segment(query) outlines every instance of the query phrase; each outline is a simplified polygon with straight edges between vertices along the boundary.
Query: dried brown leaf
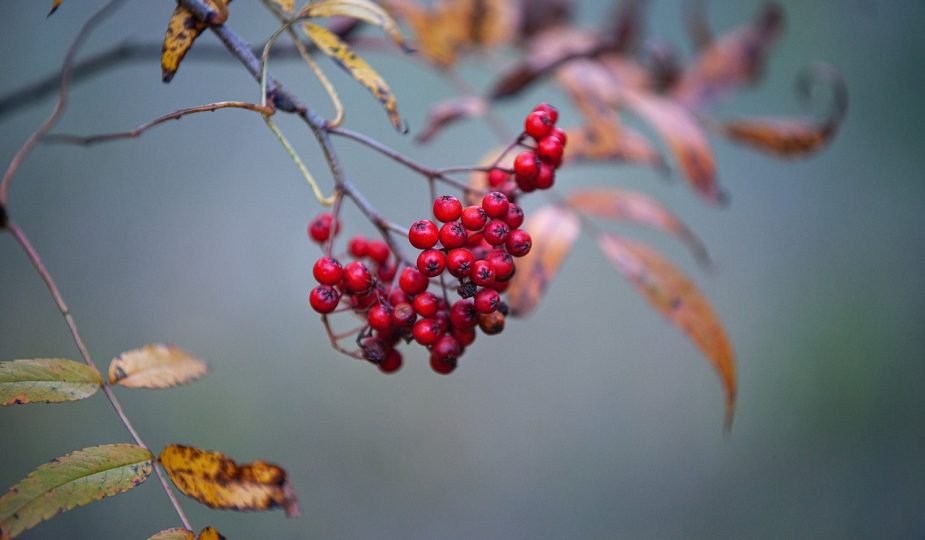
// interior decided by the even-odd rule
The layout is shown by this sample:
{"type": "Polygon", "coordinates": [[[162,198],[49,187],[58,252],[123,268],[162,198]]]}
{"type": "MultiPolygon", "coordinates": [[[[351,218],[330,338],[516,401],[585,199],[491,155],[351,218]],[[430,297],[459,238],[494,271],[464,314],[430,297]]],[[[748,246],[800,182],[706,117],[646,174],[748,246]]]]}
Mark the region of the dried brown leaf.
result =
{"type": "Polygon", "coordinates": [[[125,352],[112,360],[108,372],[110,384],[117,384],[132,388],[165,388],[185,384],[202,377],[209,371],[206,363],[193,357],[181,349],[170,345],[156,344],[125,352]]]}

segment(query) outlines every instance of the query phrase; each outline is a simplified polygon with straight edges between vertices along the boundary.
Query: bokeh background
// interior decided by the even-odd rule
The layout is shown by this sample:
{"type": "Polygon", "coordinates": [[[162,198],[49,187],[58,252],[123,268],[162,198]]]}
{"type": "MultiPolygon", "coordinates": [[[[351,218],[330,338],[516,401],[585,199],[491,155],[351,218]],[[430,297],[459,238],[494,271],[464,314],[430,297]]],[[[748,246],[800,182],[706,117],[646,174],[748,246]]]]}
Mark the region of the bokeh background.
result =
{"type": "MultiPolygon", "coordinates": [[[[99,367],[121,351],[152,342],[171,341],[212,362],[213,374],[191,386],[159,391],[116,389],[128,413],[153,449],[175,441],[225,452],[239,460],[264,459],[285,465],[301,498],[304,518],[286,521],[281,513],[239,514],[211,510],[182,498],[195,526],[214,525],[231,538],[781,538],[922,537],[925,533],[925,286],[925,204],[922,90],[925,86],[925,5],[919,0],[787,0],[787,25],[761,84],[724,105],[719,114],[803,114],[793,90],[794,75],[809,62],[824,59],[842,72],[851,93],[848,119],[830,148],[806,161],[782,162],[720,140],[714,141],[722,183],[732,195],[732,205],[718,210],[701,202],[679,177],[667,182],[648,169],[625,166],[576,167],[562,171],[560,188],[597,185],[630,187],[654,195],[680,214],[706,242],[717,265],[711,272],[698,267],[679,242],[652,232],[624,231],[651,242],[691,274],[724,320],[739,360],[740,399],[733,433],[722,436],[723,393],[712,369],[687,340],[648,306],[597,252],[592,240],[581,239],[538,312],[529,320],[512,322],[501,337],[480,339],[449,378],[433,375],[419,351],[406,356],[406,368],[393,377],[331,351],[307,300],[317,248],[305,238],[305,226],[319,208],[282,149],[253,114],[226,110],[164,126],[137,140],[87,148],[40,146],[22,167],[11,191],[12,214],[32,239],[67,298],[99,367]]],[[[75,88],[61,131],[84,133],[126,129],[176,108],[225,99],[257,100],[258,87],[236,63],[196,61],[195,48],[172,84],[162,85],[157,60],[111,71],[75,88]]],[[[102,395],[76,403],[0,410],[0,485],[5,489],[46,460],[85,446],[129,439],[102,395]]],[[[12,237],[0,234],[0,358],[78,357],[61,317],[12,237]]],[[[46,21],[47,2],[6,0],[0,25],[0,94],[56,70],[78,26],[100,0],[67,0],[58,14],[46,21]]],[[[159,485],[153,481],[126,494],[64,514],[24,534],[23,538],[140,538],[178,523],[159,485]]],[[[485,126],[475,121],[453,129],[424,149],[392,131],[378,105],[325,61],[348,106],[348,124],[432,165],[472,164],[495,142],[485,126]]],[[[427,212],[427,194],[421,179],[346,140],[338,142],[349,175],[388,216],[405,224],[427,212]]],[[[413,131],[423,125],[427,105],[453,93],[453,86],[418,63],[388,53],[366,55],[390,81],[413,131]]],[[[86,54],[125,39],[159,42],[173,2],[131,2],[93,36],[86,54]]],[[[48,100],[1,119],[0,155],[4,164],[52,107],[48,100]]],[[[688,58],[680,1],[651,2],[650,32],[681,45],[688,58]]],[[[235,2],[231,21],[250,41],[262,42],[275,24],[254,2],[235,2]]],[[[709,16],[718,32],[752,19],[761,2],[712,2],[709,16]]],[[[278,62],[273,71],[323,111],[328,111],[318,86],[296,62],[278,62]]],[[[513,128],[536,101],[564,102],[562,94],[548,83],[503,106],[500,112],[513,128]]],[[[329,180],[305,128],[288,119],[282,123],[323,182],[329,180]]],[[[591,23],[608,12],[610,2],[584,2],[578,17],[591,23]]],[[[491,75],[478,60],[460,69],[476,85],[486,85],[491,75]]],[[[356,214],[347,214],[345,235],[372,232],[356,214]]]]}

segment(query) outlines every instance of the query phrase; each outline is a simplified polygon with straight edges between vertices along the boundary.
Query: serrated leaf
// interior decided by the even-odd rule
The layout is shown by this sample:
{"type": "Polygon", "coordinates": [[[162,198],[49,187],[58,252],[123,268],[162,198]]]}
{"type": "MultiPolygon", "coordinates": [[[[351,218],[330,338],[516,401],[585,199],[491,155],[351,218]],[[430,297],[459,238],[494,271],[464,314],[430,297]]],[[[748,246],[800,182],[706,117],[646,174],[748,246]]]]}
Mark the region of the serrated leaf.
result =
{"type": "Polygon", "coordinates": [[[507,292],[507,302],[514,315],[525,316],[535,308],[564,261],[579,234],[581,227],[579,219],[573,211],[557,206],[546,206],[531,214],[524,227],[531,237],[533,247],[527,255],[517,260],[517,271],[507,292]]]}
{"type": "Polygon", "coordinates": [[[188,383],[205,375],[209,371],[206,363],[193,357],[181,349],[171,345],[154,344],[122,353],[111,362],[108,373],[109,383],[132,388],[165,388],[188,383]]]}
{"type": "Polygon", "coordinates": [[[27,359],[5,362],[0,362],[0,406],[31,403],[53,403],[83,399],[94,394],[102,384],[102,379],[97,370],[85,364],[67,359],[27,359]]]}
{"type": "Polygon", "coordinates": [[[732,349],[719,319],[700,291],[673,265],[648,247],[611,234],[604,233],[598,236],[599,246],[609,261],[629,280],[654,308],[685,333],[715,367],[723,384],[726,396],[726,427],[730,426],[734,412],[737,392],[736,365],[732,349]]]}
{"type": "Polygon", "coordinates": [[[275,465],[262,461],[239,465],[222,453],[179,445],[170,445],[163,450],[158,459],[177,488],[186,495],[209,507],[241,511],[259,511],[282,508],[288,517],[297,517],[300,513],[296,495],[289,485],[285,470],[275,465]]]}
{"type": "Polygon", "coordinates": [[[716,181],[716,168],[713,154],[705,133],[692,114],[684,107],[673,101],[654,94],[627,89],[620,93],[619,102],[625,107],[652,126],[668,146],[687,179],[701,196],[712,203],[720,203],[725,199],[716,181]]]}
{"type": "Polygon", "coordinates": [[[328,29],[313,23],[303,23],[303,29],[306,34],[319,49],[333,60],[356,80],[368,89],[380,103],[386,111],[395,130],[406,131],[397,109],[397,101],[385,80],[362,58],[357,55],[349,45],[328,29]]]}
{"type": "Polygon", "coordinates": [[[368,0],[322,0],[310,3],[301,10],[300,16],[316,18],[338,16],[346,16],[361,20],[380,27],[395,43],[407,51],[411,51],[397,23],[383,8],[368,0]]]}
{"type": "Polygon", "coordinates": [[[147,540],[193,540],[195,537],[195,533],[190,530],[182,528],[172,528],[170,529],[163,530],[147,538],[147,540]]]}
{"type": "MultiPolygon", "coordinates": [[[[170,82],[179,68],[180,64],[196,40],[208,26],[196,18],[194,14],[181,5],[178,5],[169,19],[162,50],[162,78],[164,82],[170,82]]],[[[231,0],[205,0],[214,10],[222,10],[217,2],[221,2],[226,7],[231,0]]]]}
{"type": "Polygon", "coordinates": [[[655,228],[676,236],[686,243],[697,258],[702,262],[708,262],[709,258],[703,242],[673,213],[657,201],[646,195],[638,192],[607,188],[588,188],[573,192],[566,198],[570,205],[585,214],[617,221],[623,221],[655,228]]]}
{"type": "Polygon", "coordinates": [[[15,538],[24,531],[64,511],[124,492],[144,482],[152,472],[152,454],[146,449],[132,444],[113,444],[92,447],[70,453],[40,466],[0,498],[0,537],[15,538]]]}

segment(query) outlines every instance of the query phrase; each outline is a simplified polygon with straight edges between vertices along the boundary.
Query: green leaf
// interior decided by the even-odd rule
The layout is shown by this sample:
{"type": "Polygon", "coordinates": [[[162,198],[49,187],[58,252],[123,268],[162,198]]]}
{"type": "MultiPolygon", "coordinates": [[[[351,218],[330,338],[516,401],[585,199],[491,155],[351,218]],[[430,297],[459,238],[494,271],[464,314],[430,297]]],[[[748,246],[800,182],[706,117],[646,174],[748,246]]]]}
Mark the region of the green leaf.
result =
{"type": "Polygon", "coordinates": [[[26,359],[4,362],[0,362],[0,405],[4,406],[38,402],[51,403],[83,399],[94,394],[102,383],[101,375],[92,367],[72,360],[62,359],[26,359]]]}
{"type": "Polygon", "coordinates": [[[152,472],[152,454],[145,448],[129,444],[113,444],[92,447],[70,453],[40,466],[0,498],[0,538],[12,538],[61,512],[110,496],[124,492],[144,482],[152,472]]]}

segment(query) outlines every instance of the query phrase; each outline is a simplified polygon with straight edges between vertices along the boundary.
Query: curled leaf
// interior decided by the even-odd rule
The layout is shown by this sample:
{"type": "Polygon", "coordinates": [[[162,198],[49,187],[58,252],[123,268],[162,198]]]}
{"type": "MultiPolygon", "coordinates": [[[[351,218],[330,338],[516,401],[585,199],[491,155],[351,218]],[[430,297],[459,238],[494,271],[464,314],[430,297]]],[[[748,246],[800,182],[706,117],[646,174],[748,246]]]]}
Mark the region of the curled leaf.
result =
{"type": "Polygon", "coordinates": [[[283,508],[287,517],[298,517],[300,511],[296,495],[289,485],[285,470],[275,465],[260,461],[239,465],[222,453],[173,444],[166,447],[161,453],[158,459],[172,481],[181,492],[207,506],[214,508],[241,511],[261,511],[276,508],[283,508]]]}
{"type": "Polygon", "coordinates": [[[152,472],[152,454],[146,449],[132,444],[113,444],[92,447],[70,453],[40,466],[0,498],[0,538],[14,538],[43,521],[47,520],[61,512],[124,492],[144,482],[152,472]]]}
{"type": "MultiPolygon", "coordinates": [[[[193,13],[181,5],[178,5],[169,19],[162,50],[162,78],[164,82],[170,82],[178,69],[180,64],[196,40],[209,25],[198,20],[193,13]]],[[[224,13],[230,0],[207,0],[208,4],[219,13],[224,13]]]]}
{"type": "Polygon", "coordinates": [[[125,352],[112,360],[109,369],[109,383],[132,388],[165,388],[188,383],[205,375],[209,371],[206,363],[193,357],[181,349],[170,345],[155,344],[146,346],[140,349],[125,352]]]}
{"type": "Polygon", "coordinates": [[[215,528],[211,527],[206,527],[198,534],[197,540],[227,540],[226,537],[222,536],[215,528]]]}
{"type": "Polygon", "coordinates": [[[460,120],[481,116],[487,111],[487,104],[483,98],[476,96],[461,96],[442,101],[432,106],[428,114],[425,127],[414,139],[420,143],[427,143],[448,125],[460,120]]]}
{"type": "Polygon", "coordinates": [[[306,5],[300,12],[301,17],[317,18],[339,16],[345,16],[364,21],[379,27],[398,45],[407,52],[412,50],[407,44],[396,21],[380,6],[368,0],[320,0],[306,5]]]}
{"type": "Polygon", "coordinates": [[[700,262],[708,262],[709,258],[705,246],[699,238],[670,211],[660,203],[648,196],[638,192],[606,188],[588,188],[571,193],[567,199],[570,206],[585,214],[612,220],[623,221],[655,228],[676,236],[686,243],[700,262]]]}
{"type": "Polygon", "coordinates": [[[0,362],[0,406],[31,403],[53,403],[83,399],[94,394],[102,384],[102,379],[97,370],[85,364],[65,359],[28,359],[0,362]]]}
{"type": "Polygon", "coordinates": [[[517,262],[517,270],[508,290],[508,304],[515,315],[524,316],[530,313],[537,305],[556,274],[579,234],[581,228],[579,218],[570,210],[557,206],[546,206],[531,214],[524,227],[531,237],[533,246],[530,252],[517,262]]]}
{"type": "Polygon", "coordinates": [[[719,320],[709,304],[697,288],[673,265],[648,247],[611,234],[603,233],[597,238],[600,248],[611,263],[631,282],[656,310],[667,318],[687,335],[714,366],[720,377],[726,393],[726,428],[731,425],[735,407],[737,387],[736,366],[732,349],[719,320]]]}
{"type": "Polygon", "coordinates": [[[53,3],[52,7],[48,14],[48,16],[52,15],[60,6],[63,0],[54,0],[53,3]]]}
{"type": "Polygon", "coordinates": [[[147,540],[194,540],[195,536],[194,532],[190,530],[182,528],[172,528],[170,529],[163,530],[149,537],[147,540]]]}
{"type": "Polygon", "coordinates": [[[619,95],[621,104],[651,125],[667,144],[686,177],[700,195],[710,202],[717,203],[723,202],[725,198],[716,181],[716,171],[714,157],[708,141],[703,130],[689,111],[684,107],[671,100],[652,94],[631,90],[625,90],[619,95]]]}
{"type": "Polygon", "coordinates": [[[313,23],[304,23],[302,28],[318,49],[331,58],[357,81],[367,88],[380,103],[386,111],[394,128],[402,132],[406,131],[398,112],[396,99],[385,81],[365,60],[357,55],[349,45],[328,29],[313,23]]]}

